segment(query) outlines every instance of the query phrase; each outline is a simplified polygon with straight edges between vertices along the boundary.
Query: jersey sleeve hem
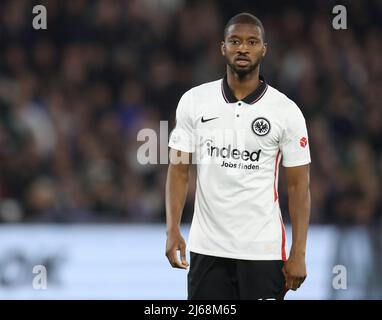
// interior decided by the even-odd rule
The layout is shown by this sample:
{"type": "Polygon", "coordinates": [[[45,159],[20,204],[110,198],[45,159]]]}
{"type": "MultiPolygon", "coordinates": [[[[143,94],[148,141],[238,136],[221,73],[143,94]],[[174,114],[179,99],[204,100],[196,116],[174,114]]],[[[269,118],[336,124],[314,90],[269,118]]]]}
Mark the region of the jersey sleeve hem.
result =
{"type": "Polygon", "coordinates": [[[304,159],[304,160],[289,162],[283,162],[282,165],[284,167],[293,167],[309,164],[311,163],[311,160],[309,159],[304,159]]]}
{"type": "Polygon", "coordinates": [[[183,146],[170,143],[169,142],[168,146],[173,149],[176,150],[183,152],[192,153],[193,153],[196,151],[191,148],[190,148],[183,146]]]}

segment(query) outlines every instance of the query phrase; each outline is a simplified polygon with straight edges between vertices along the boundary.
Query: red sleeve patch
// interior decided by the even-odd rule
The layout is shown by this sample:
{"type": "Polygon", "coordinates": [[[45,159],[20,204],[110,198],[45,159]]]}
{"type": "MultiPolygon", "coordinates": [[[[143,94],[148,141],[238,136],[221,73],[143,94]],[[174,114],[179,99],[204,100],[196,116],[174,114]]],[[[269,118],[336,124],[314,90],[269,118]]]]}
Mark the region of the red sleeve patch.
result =
{"type": "Polygon", "coordinates": [[[300,140],[300,146],[304,148],[306,147],[307,143],[307,138],[306,137],[302,137],[300,140]]]}

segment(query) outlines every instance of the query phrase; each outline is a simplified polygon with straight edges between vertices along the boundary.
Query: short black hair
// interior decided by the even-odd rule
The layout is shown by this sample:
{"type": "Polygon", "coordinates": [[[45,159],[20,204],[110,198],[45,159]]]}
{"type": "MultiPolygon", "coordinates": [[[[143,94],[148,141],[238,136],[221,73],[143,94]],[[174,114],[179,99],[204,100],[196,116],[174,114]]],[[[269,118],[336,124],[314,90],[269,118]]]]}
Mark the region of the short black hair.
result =
{"type": "Polygon", "coordinates": [[[228,29],[231,25],[238,24],[251,24],[259,27],[261,31],[263,41],[265,41],[265,31],[262,23],[260,19],[253,15],[249,13],[239,13],[231,18],[227,23],[224,29],[224,39],[226,38],[228,29]]]}

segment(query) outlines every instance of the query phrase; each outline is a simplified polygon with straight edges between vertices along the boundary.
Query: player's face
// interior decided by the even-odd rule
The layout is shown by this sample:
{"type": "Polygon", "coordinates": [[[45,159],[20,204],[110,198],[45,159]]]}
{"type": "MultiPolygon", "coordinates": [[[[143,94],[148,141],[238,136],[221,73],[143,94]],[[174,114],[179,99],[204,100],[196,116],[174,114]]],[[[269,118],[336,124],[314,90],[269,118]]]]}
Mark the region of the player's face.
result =
{"type": "Polygon", "coordinates": [[[234,24],[228,28],[226,37],[221,45],[222,54],[226,59],[228,65],[234,73],[236,73],[239,77],[243,77],[252,72],[258,67],[262,59],[266,53],[266,45],[263,40],[261,30],[258,26],[247,24],[234,24]]]}

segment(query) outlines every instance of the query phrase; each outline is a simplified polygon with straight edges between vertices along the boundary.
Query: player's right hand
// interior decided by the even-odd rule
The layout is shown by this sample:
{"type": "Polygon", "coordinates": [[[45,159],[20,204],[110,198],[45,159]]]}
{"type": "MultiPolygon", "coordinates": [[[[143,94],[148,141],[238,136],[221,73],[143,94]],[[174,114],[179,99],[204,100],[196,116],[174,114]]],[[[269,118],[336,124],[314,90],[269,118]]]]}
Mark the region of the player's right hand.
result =
{"type": "Polygon", "coordinates": [[[176,231],[177,232],[170,232],[167,234],[166,249],[166,255],[172,267],[175,268],[187,269],[188,265],[188,263],[186,259],[186,244],[180,232],[176,231]],[[180,251],[180,257],[181,259],[179,260],[177,251],[180,251]]]}

